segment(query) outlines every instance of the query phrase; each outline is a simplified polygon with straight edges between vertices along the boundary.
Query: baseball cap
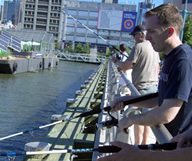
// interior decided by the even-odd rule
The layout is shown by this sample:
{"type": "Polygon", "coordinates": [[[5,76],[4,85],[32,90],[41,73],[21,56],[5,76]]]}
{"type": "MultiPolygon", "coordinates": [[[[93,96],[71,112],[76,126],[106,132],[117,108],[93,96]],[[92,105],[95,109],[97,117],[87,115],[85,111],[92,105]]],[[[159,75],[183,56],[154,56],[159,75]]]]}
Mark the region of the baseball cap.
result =
{"type": "Polygon", "coordinates": [[[136,26],[132,32],[129,34],[134,36],[135,34],[136,33],[145,31],[145,28],[141,25],[137,25],[139,26],[136,26]]]}

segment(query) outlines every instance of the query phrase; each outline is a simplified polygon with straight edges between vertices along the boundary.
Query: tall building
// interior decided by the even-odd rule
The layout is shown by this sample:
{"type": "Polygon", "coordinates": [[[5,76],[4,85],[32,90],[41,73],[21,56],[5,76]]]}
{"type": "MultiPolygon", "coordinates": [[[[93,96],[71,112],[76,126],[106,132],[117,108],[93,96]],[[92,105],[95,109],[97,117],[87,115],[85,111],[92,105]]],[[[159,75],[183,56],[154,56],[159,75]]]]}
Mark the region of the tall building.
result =
{"type": "MultiPolygon", "coordinates": [[[[183,10],[185,8],[185,4],[186,0],[164,0],[164,3],[172,3],[176,5],[180,10],[183,10]]],[[[191,12],[192,10],[192,0],[187,0],[188,4],[187,2],[187,10],[191,12]]]]}
{"type": "Polygon", "coordinates": [[[22,18],[21,19],[21,24],[22,28],[26,29],[35,30],[40,30],[49,32],[54,34],[60,41],[61,37],[61,30],[63,23],[62,25],[63,20],[62,19],[63,17],[60,11],[61,10],[61,6],[63,6],[64,0],[23,0],[22,4],[21,5],[20,14],[22,18]]]}
{"type": "Polygon", "coordinates": [[[138,7],[138,14],[137,18],[138,16],[137,21],[138,24],[142,24],[143,20],[143,16],[145,13],[146,12],[151,9],[156,5],[154,3],[153,5],[153,0],[146,0],[143,2],[139,2],[138,7]]]}
{"type": "Polygon", "coordinates": [[[0,25],[2,23],[3,19],[3,5],[0,5],[0,25]]]}
{"type": "Polygon", "coordinates": [[[9,21],[13,21],[12,22],[15,26],[18,22],[19,6],[19,0],[14,0],[12,1],[6,0],[4,1],[3,10],[3,22],[5,23],[9,21]]]}
{"type": "Polygon", "coordinates": [[[118,0],[102,0],[103,3],[118,3],[118,0]]]}
{"type": "MultiPolygon", "coordinates": [[[[127,44],[133,44],[133,41],[131,37],[128,32],[123,32],[121,26],[123,19],[122,17],[124,12],[132,12],[127,14],[127,18],[128,17],[136,19],[136,5],[123,5],[112,3],[80,2],[82,1],[66,0],[24,0],[21,6],[21,10],[20,14],[22,18],[22,28],[26,29],[35,30],[40,30],[49,32],[54,34],[59,42],[63,42],[63,44],[69,41],[75,43],[81,42],[82,43],[89,43],[92,45],[96,45],[105,46],[109,43],[113,45],[119,45],[120,42],[124,42],[127,44]],[[107,43],[85,28],[86,25],[89,28],[97,34],[108,40],[107,43]],[[85,25],[83,26],[76,21],[77,20],[85,25]]],[[[126,21],[124,25],[131,25],[124,27],[129,29],[135,25],[134,22],[126,21]]]]}

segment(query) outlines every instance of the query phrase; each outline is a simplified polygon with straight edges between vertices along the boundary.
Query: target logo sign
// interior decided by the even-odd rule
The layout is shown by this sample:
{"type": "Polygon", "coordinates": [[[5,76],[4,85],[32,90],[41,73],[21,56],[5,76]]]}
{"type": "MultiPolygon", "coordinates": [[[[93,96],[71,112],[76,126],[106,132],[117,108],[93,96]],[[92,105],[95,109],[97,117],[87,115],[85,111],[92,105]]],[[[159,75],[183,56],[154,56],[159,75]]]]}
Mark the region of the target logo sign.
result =
{"type": "Polygon", "coordinates": [[[127,20],[125,20],[124,23],[124,28],[128,29],[129,31],[132,27],[133,29],[134,24],[133,20],[129,19],[127,20]]]}
{"type": "Polygon", "coordinates": [[[122,26],[121,30],[125,32],[132,32],[135,26],[135,25],[137,14],[136,12],[132,12],[124,11],[123,14],[122,22],[122,26]]]}

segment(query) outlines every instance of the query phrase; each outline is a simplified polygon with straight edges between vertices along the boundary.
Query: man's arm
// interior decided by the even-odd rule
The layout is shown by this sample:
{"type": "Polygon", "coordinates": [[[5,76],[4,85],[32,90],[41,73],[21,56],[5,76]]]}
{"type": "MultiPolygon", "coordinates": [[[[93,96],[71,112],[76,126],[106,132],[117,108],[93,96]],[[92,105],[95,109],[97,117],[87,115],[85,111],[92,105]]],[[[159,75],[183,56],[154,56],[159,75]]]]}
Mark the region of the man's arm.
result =
{"type": "Polygon", "coordinates": [[[134,124],[147,125],[155,125],[168,123],[172,121],[175,118],[179,111],[183,103],[183,101],[176,99],[165,99],[162,104],[161,106],[157,107],[150,111],[142,114],[137,116],[139,117],[138,118],[135,116],[134,124]]]}
{"type": "Polygon", "coordinates": [[[123,62],[119,62],[117,63],[118,67],[118,70],[121,71],[125,71],[131,69],[132,69],[133,65],[133,63],[131,61],[127,60],[123,62]]]}
{"type": "Polygon", "coordinates": [[[166,99],[161,106],[157,107],[152,110],[145,113],[143,113],[139,115],[132,115],[126,118],[126,117],[120,120],[118,125],[120,129],[122,131],[134,124],[151,126],[168,123],[172,121],[175,118],[179,111],[183,103],[183,101],[176,99],[166,99]]]}

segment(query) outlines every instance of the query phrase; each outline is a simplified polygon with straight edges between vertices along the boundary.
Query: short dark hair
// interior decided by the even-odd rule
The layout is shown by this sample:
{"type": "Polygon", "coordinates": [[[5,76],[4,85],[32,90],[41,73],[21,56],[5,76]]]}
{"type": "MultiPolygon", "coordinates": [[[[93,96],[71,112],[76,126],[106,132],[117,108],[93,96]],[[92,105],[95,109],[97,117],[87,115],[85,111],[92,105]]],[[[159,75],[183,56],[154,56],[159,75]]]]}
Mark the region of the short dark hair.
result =
{"type": "Polygon", "coordinates": [[[120,51],[122,48],[122,51],[126,51],[126,47],[124,43],[122,43],[119,45],[120,51]]]}
{"type": "Polygon", "coordinates": [[[157,7],[152,9],[149,11],[145,13],[145,18],[153,16],[157,16],[159,20],[159,24],[166,27],[172,26],[175,27],[176,30],[178,34],[179,34],[182,29],[183,25],[183,19],[177,7],[174,5],[170,3],[166,4],[163,4],[157,7]]]}

